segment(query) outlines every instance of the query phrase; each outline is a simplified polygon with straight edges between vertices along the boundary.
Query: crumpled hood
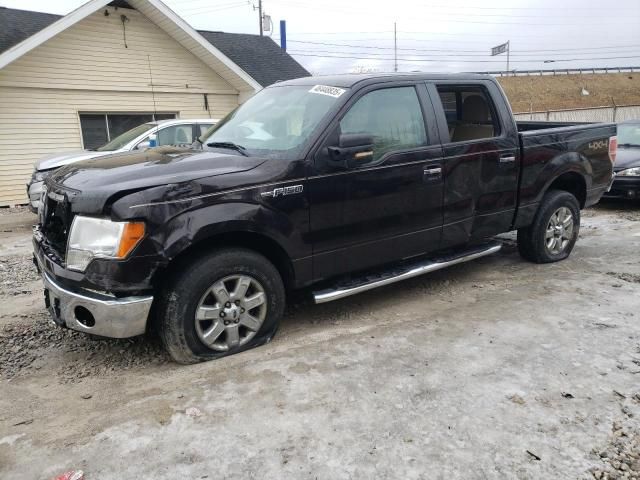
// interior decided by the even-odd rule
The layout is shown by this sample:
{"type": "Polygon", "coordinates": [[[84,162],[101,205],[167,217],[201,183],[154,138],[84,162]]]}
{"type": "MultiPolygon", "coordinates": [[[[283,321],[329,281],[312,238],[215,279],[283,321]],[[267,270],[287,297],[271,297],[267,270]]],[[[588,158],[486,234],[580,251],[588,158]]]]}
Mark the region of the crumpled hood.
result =
{"type": "Polygon", "coordinates": [[[84,150],[76,151],[52,154],[41,159],[36,163],[35,168],[38,171],[47,170],[60,167],[72,163],[89,159],[101,157],[115,153],[117,152],[104,152],[84,150]]]}
{"type": "Polygon", "coordinates": [[[614,170],[617,171],[635,167],[640,167],[640,148],[634,147],[626,148],[628,147],[619,147],[616,154],[616,160],[614,170]]]}
{"type": "Polygon", "coordinates": [[[111,196],[129,191],[136,191],[152,187],[193,181],[201,178],[217,176],[250,170],[266,162],[265,158],[251,157],[174,147],[161,147],[142,151],[128,152],[84,161],[68,165],[58,170],[45,181],[50,190],[61,190],[66,192],[72,204],[79,202],[91,211],[100,211],[111,196]]]}

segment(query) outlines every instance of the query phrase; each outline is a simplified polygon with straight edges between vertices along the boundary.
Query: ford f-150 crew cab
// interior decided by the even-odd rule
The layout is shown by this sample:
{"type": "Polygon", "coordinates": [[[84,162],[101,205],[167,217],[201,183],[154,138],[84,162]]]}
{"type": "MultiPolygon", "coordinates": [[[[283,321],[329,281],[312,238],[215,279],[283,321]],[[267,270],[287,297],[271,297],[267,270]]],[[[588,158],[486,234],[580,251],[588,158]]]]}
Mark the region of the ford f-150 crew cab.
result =
{"type": "Polygon", "coordinates": [[[176,362],[189,363],[239,352],[269,341],[276,332],[288,291],[310,287],[316,302],[326,302],[495,252],[501,247],[493,236],[516,229],[519,251],[525,259],[540,263],[560,261],[570,254],[578,237],[581,209],[595,204],[611,185],[616,149],[614,124],[562,125],[515,121],[500,86],[492,76],[459,75],[394,74],[390,75],[310,77],[274,84],[247,100],[190,148],[165,147],[89,160],[63,167],[46,180],[34,236],[35,260],[44,279],[46,304],[57,325],[97,335],[118,338],[140,335],[153,326],[176,362]]]}

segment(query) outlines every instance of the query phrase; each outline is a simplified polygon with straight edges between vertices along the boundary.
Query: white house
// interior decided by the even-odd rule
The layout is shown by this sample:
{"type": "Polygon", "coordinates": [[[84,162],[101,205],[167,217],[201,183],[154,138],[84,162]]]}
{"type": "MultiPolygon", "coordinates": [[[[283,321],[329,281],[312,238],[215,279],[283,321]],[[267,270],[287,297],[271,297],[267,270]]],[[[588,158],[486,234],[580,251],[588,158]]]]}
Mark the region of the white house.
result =
{"type": "Polygon", "coordinates": [[[26,203],[25,184],[31,175],[34,162],[47,154],[84,148],[94,148],[134,126],[154,118],[220,118],[259,89],[276,81],[310,75],[295,60],[285,53],[268,37],[207,31],[197,32],[159,0],[92,0],[65,16],[54,15],[0,7],[0,159],[0,206],[26,203]]]}

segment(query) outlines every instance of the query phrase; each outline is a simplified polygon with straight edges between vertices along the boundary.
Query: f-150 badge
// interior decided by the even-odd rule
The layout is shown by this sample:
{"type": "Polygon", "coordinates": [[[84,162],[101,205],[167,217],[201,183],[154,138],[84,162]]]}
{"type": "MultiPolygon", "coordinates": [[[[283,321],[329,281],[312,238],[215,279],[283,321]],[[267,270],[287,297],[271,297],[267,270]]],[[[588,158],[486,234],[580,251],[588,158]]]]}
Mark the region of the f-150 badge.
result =
{"type": "Polygon", "coordinates": [[[294,186],[279,187],[274,189],[270,191],[262,192],[260,196],[267,197],[271,197],[275,198],[281,196],[283,196],[300,193],[303,191],[303,185],[292,185],[294,186]]]}

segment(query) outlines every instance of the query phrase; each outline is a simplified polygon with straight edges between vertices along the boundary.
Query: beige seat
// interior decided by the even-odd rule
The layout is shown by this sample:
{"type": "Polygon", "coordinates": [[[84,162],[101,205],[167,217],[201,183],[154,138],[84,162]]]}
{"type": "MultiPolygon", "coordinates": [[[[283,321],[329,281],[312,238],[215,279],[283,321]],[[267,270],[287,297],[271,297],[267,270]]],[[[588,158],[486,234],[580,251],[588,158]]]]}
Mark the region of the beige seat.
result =
{"type": "Polygon", "coordinates": [[[455,126],[451,135],[451,141],[455,142],[486,138],[490,138],[494,136],[494,129],[490,122],[488,105],[484,97],[477,95],[473,95],[465,98],[462,107],[462,120],[460,124],[455,126]]]}

